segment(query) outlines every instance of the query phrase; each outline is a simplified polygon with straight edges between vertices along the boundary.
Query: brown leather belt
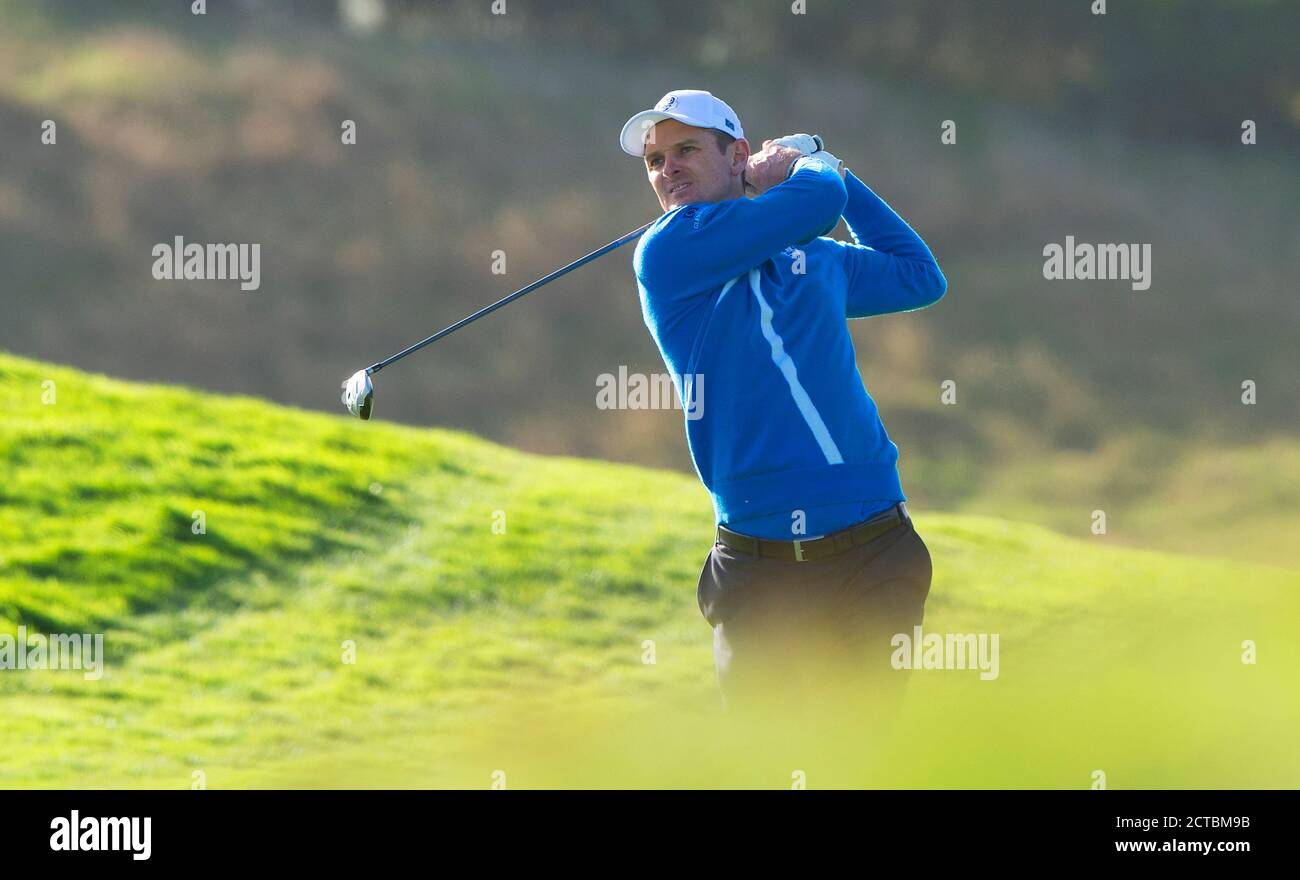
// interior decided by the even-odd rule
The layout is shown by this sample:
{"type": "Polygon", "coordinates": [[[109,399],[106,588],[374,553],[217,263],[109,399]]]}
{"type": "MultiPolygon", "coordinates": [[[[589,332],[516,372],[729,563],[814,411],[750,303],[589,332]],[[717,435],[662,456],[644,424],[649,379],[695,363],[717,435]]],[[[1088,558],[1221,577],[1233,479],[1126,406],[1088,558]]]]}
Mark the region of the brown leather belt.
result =
{"type": "Polygon", "coordinates": [[[730,549],[756,557],[797,562],[813,561],[830,557],[867,543],[910,521],[904,502],[900,502],[892,508],[851,527],[819,538],[789,542],[756,538],[735,532],[721,525],[717,527],[717,542],[730,549]]]}

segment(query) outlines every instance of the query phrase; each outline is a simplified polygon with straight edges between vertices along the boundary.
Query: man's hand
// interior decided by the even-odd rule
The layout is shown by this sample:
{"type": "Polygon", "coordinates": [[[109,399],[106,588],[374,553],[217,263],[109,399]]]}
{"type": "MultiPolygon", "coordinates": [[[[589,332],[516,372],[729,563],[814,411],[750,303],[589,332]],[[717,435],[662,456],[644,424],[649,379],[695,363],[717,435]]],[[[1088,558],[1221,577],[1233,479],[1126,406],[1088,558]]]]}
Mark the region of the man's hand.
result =
{"type": "Polygon", "coordinates": [[[809,156],[823,149],[823,145],[820,136],[800,133],[799,134],[787,135],[773,141],[779,145],[792,147],[798,149],[805,156],[809,156]]]}
{"type": "Polygon", "coordinates": [[[839,173],[842,179],[846,176],[846,168],[844,162],[825,150],[821,137],[817,135],[801,134],[795,134],[782,137],[774,141],[774,143],[799,149],[803,156],[809,156],[820,159],[839,173]]]}
{"type": "MultiPolygon", "coordinates": [[[[846,170],[844,163],[836,157],[825,151],[820,137],[815,135],[795,134],[763,142],[764,150],[750,158],[750,168],[752,168],[757,160],[767,155],[770,149],[783,147],[795,149],[801,157],[812,156],[821,159],[833,168],[844,178],[846,170]]],[[[745,184],[746,195],[757,195],[781,181],[777,180],[760,189],[751,182],[750,172],[747,168],[745,184]]],[[[785,176],[788,177],[791,172],[791,166],[786,166],[785,176]]]]}
{"type": "Polygon", "coordinates": [[[804,155],[799,149],[781,145],[772,139],[764,142],[763,149],[749,158],[744,177],[745,185],[747,193],[760,195],[785,180],[793,163],[804,155]]]}

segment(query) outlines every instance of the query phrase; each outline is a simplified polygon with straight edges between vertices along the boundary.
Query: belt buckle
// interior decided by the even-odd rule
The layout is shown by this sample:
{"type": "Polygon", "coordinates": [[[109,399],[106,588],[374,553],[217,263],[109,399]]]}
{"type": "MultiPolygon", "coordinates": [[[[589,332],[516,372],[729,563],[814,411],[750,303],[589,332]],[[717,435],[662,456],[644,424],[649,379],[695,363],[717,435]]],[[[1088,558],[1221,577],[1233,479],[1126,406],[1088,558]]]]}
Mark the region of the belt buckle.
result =
{"type": "Polygon", "coordinates": [[[795,561],[799,562],[806,561],[803,553],[802,542],[798,540],[793,541],[794,546],[795,556],[795,561]]]}

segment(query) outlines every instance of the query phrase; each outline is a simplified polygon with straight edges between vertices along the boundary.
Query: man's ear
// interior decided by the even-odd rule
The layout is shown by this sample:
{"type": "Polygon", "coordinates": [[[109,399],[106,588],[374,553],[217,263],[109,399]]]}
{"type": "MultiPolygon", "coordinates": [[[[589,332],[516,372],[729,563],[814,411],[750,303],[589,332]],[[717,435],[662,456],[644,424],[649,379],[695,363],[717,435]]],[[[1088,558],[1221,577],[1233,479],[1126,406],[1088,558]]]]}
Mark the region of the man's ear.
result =
{"type": "Polygon", "coordinates": [[[732,160],[731,172],[733,176],[739,176],[743,174],[747,166],[750,155],[750,146],[744,138],[735,140],[730,146],[734,149],[732,160]]]}

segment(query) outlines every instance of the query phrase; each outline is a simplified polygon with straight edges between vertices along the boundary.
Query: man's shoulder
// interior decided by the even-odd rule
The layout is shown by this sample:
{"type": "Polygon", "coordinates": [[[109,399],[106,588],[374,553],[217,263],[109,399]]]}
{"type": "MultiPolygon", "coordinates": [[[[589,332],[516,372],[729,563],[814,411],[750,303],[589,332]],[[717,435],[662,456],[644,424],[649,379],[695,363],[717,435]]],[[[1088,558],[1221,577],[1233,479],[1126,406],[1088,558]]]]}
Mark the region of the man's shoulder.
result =
{"type": "Polygon", "coordinates": [[[655,244],[671,241],[680,244],[690,242],[692,232],[700,232],[710,223],[709,229],[717,229],[716,220],[720,219],[717,213],[726,206],[725,202],[704,202],[688,204],[675,207],[666,212],[651,225],[638,243],[637,252],[653,249],[655,244]]]}
{"type": "Polygon", "coordinates": [[[656,274],[674,259],[673,255],[678,252],[687,231],[699,222],[702,209],[707,208],[708,204],[691,204],[676,207],[666,212],[651,225],[638,241],[633,258],[636,274],[644,281],[650,274],[656,274]]]}
{"type": "Polygon", "coordinates": [[[688,228],[697,227],[704,210],[710,207],[710,203],[694,203],[675,207],[662,214],[649,228],[638,244],[638,248],[644,248],[647,243],[678,232],[688,228]]]}

